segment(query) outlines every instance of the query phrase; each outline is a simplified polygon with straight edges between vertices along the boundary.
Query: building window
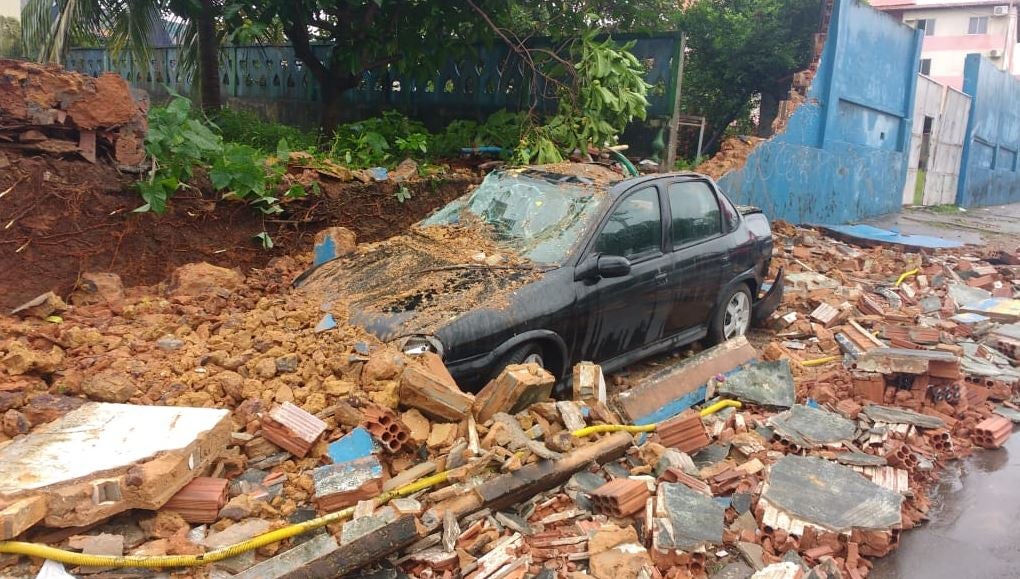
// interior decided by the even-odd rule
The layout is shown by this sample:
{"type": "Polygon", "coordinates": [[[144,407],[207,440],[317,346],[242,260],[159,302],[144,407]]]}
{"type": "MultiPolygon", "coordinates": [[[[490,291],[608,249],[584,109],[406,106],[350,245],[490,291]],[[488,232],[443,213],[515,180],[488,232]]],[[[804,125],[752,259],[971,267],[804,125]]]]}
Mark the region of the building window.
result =
{"type": "Polygon", "coordinates": [[[930,18],[928,19],[924,19],[910,20],[906,21],[906,24],[911,25],[916,29],[923,30],[925,36],[933,36],[935,28],[935,20],[930,18]]]}
{"type": "Polygon", "coordinates": [[[985,15],[980,17],[973,17],[969,18],[968,31],[968,35],[974,35],[987,34],[988,30],[988,24],[989,18],[985,15]]]}
{"type": "Polygon", "coordinates": [[[920,64],[920,73],[929,77],[931,73],[931,65],[932,61],[929,57],[925,59],[921,59],[920,64]]]}

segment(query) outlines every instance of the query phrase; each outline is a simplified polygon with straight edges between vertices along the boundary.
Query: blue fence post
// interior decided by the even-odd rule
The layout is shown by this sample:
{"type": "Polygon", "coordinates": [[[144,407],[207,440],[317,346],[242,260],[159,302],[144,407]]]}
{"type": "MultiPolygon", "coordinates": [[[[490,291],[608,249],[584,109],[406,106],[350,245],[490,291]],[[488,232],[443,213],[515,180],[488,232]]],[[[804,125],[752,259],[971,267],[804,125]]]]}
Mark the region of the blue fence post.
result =
{"type": "Polygon", "coordinates": [[[969,179],[970,159],[972,144],[974,137],[976,118],[976,110],[978,106],[978,82],[981,64],[981,57],[979,53],[971,53],[966,56],[965,62],[963,92],[971,97],[971,103],[961,156],[956,201],[957,206],[963,206],[966,202],[966,193],[969,179]]]}

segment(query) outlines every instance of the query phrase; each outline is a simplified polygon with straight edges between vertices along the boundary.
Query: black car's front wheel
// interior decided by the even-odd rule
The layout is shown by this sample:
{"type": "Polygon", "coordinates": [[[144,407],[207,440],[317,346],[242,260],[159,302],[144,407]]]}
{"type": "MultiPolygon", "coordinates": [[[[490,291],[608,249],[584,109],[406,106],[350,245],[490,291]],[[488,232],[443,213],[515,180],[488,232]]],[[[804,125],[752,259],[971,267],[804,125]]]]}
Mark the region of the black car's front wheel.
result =
{"type": "Polygon", "coordinates": [[[713,343],[719,343],[732,338],[746,334],[750,326],[752,311],[750,291],[746,285],[740,284],[728,293],[725,299],[721,302],[712,321],[709,331],[709,337],[713,343]]]}
{"type": "Polygon", "coordinates": [[[504,359],[503,364],[501,364],[500,371],[507,366],[517,364],[525,364],[534,363],[545,368],[544,351],[538,344],[532,343],[525,343],[512,350],[504,359]]]}

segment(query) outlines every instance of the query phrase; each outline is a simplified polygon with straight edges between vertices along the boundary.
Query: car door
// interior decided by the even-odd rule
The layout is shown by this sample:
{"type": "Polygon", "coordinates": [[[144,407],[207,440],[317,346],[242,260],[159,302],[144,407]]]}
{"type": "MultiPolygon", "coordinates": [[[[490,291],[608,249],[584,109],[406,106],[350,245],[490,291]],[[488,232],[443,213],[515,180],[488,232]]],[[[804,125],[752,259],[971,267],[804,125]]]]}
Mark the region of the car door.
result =
{"type": "Polygon", "coordinates": [[[667,286],[671,257],[664,249],[664,232],[662,214],[664,203],[659,188],[653,185],[644,187],[624,195],[606,216],[579,263],[597,259],[600,255],[626,257],[631,263],[630,274],[619,277],[576,280],[575,285],[578,334],[574,342],[573,359],[603,362],[662,339],[666,306],[671,296],[667,286]]]}
{"type": "Polygon", "coordinates": [[[669,305],[664,332],[668,338],[708,324],[719,293],[729,277],[728,244],[725,239],[724,220],[714,189],[705,181],[688,178],[672,182],[666,186],[669,214],[669,240],[672,260],[668,284],[673,294],[669,305]]]}

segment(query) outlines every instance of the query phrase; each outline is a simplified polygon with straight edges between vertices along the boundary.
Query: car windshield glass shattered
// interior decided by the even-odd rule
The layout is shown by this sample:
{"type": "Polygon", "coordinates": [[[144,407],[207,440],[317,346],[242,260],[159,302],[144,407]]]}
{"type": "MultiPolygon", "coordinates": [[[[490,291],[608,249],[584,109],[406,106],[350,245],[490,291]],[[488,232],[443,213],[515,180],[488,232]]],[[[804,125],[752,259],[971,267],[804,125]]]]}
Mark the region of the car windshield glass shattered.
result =
{"type": "Polygon", "coordinates": [[[474,221],[481,222],[487,234],[497,243],[538,264],[557,265],[562,263],[577,243],[597,212],[606,196],[597,187],[581,182],[563,182],[553,179],[553,174],[536,173],[528,174],[503,172],[490,174],[474,192],[453,202],[420,223],[421,227],[444,225],[467,225],[474,221]]]}

